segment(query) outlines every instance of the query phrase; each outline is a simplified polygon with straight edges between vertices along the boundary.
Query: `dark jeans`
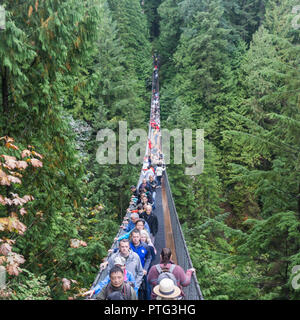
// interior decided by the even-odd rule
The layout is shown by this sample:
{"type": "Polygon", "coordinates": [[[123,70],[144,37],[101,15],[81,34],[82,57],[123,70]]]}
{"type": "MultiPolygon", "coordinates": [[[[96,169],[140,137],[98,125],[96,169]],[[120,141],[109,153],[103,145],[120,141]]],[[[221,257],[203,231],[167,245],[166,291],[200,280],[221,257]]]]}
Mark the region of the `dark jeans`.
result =
{"type": "Polygon", "coordinates": [[[162,176],[158,176],[156,177],[157,179],[157,185],[160,186],[161,186],[161,180],[162,176]]]}

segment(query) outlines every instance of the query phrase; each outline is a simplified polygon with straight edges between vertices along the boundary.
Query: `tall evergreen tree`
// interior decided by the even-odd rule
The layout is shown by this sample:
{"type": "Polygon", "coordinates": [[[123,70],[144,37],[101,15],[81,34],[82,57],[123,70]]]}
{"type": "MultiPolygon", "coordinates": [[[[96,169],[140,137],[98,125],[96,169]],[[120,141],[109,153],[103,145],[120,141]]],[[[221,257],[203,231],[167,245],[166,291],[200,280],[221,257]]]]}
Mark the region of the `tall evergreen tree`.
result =
{"type": "Polygon", "coordinates": [[[94,42],[97,38],[99,19],[99,3],[93,0],[85,2],[56,0],[58,1],[32,1],[28,2],[18,1],[5,1],[6,17],[6,30],[1,34],[0,45],[0,58],[2,115],[0,119],[1,136],[8,134],[18,139],[25,149],[28,144],[34,145],[45,158],[40,174],[36,176],[32,175],[21,188],[35,195],[36,201],[30,206],[28,215],[23,217],[25,223],[29,226],[23,238],[18,237],[16,245],[26,258],[25,268],[36,274],[44,273],[51,285],[57,284],[56,279],[66,277],[66,271],[73,265],[69,262],[72,249],[70,249],[70,238],[81,238],[80,227],[75,221],[80,221],[83,213],[79,208],[82,204],[85,188],[82,180],[83,174],[83,166],[76,151],[75,136],[68,122],[69,118],[67,113],[63,108],[63,104],[68,102],[63,99],[64,92],[74,90],[78,74],[85,62],[90,60],[94,51],[94,42]]]}
{"type": "Polygon", "coordinates": [[[151,70],[151,66],[152,62],[151,57],[151,48],[149,40],[149,31],[147,28],[147,19],[142,10],[139,0],[126,0],[122,1],[114,0],[108,0],[109,7],[112,13],[113,19],[117,24],[118,35],[119,35],[121,44],[124,48],[126,55],[126,67],[129,74],[134,72],[138,79],[142,80],[141,89],[141,94],[145,99],[145,92],[143,87],[147,84],[150,89],[151,81],[148,70],[151,70]]]}
{"type": "Polygon", "coordinates": [[[235,179],[240,181],[245,185],[250,185],[255,188],[255,195],[260,207],[260,215],[259,220],[248,219],[246,223],[254,225],[250,230],[245,244],[239,248],[240,256],[247,260],[261,260],[262,264],[260,282],[263,289],[262,297],[267,299],[272,298],[295,298],[297,295],[291,287],[291,269],[294,264],[299,264],[299,258],[297,254],[299,247],[299,205],[297,197],[299,190],[299,107],[299,97],[296,89],[299,85],[299,44],[295,42],[294,33],[291,29],[290,2],[283,2],[269,1],[266,14],[266,22],[253,37],[253,41],[242,65],[243,74],[242,81],[245,91],[244,105],[248,111],[245,117],[239,117],[247,130],[232,133],[249,151],[249,155],[252,159],[252,165],[246,166],[234,165],[234,169],[238,174],[235,179]]]}

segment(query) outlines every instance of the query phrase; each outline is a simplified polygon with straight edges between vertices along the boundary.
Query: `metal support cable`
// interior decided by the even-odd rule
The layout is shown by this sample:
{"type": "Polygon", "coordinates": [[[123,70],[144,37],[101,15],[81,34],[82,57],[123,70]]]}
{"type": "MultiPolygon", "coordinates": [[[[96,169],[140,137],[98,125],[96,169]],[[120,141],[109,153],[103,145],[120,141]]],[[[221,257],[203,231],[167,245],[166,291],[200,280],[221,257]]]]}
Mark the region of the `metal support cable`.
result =
{"type": "MultiPolygon", "coordinates": [[[[172,231],[174,236],[176,255],[178,264],[185,270],[189,269],[193,267],[192,263],[186,244],[177,213],[173,197],[172,196],[168,179],[167,171],[165,170],[164,176],[164,180],[170,214],[172,227],[172,231]]],[[[183,288],[187,300],[204,300],[198,281],[195,274],[193,272],[191,284],[187,287],[183,288]]]]}

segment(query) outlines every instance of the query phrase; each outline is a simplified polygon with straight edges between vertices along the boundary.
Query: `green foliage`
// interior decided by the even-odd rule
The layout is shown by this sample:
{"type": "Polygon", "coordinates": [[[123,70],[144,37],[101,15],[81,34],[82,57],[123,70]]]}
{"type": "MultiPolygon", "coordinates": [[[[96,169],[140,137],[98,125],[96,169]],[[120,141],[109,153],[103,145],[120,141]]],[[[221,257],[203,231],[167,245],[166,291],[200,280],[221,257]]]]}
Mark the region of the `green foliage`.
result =
{"type": "Polygon", "coordinates": [[[158,41],[158,50],[161,57],[161,64],[162,62],[160,80],[162,84],[166,84],[176,73],[175,67],[173,59],[173,54],[175,53],[181,33],[181,29],[183,20],[178,4],[180,3],[180,0],[164,0],[158,8],[158,11],[160,19],[160,33],[158,41]]]}
{"type": "Polygon", "coordinates": [[[297,299],[298,292],[292,288],[292,267],[299,264],[299,175],[299,32],[291,27],[293,1],[203,1],[187,0],[179,2],[165,0],[158,9],[162,21],[167,25],[168,9],[170,18],[168,27],[162,26],[160,35],[162,52],[167,58],[161,70],[168,82],[164,83],[161,92],[163,126],[205,128],[205,152],[204,173],[189,180],[178,166],[170,166],[168,171],[174,197],[181,221],[185,223],[185,235],[190,252],[204,296],[208,299],[297,299]],[[167,28],[177,22],[176,28],[167,28]],[[194,234],[201,234],[200,238],[195,239],[194,234]]]}
{"type": "Polygon", "coordinates": [[[37,276],[26,269],[22,269],[22,272],[20,276],[11,281],[6,289],[10,294],[8,299],[15,300],[51,300],[51,290],[47,283],[46,276],[37,276]]]}
{"type": "Polygon", "coordinates": [[[160,21],[157,9],[163,0],[145,0],[147,1],[142,0],[141,2],[141,6],[144,13],[147,16],[148,28],[150,35],[150,40],[152,41],[157,37],[159,36],[160,21]]]}
{"type": "Polygon", "coordinates": [[[151,82],[149,72],[152,63],[151,56],[151,49],[149,39],[149,31],[147,28],[147,21],[146,17],[143,13],[139,0],[126,0],[122,1],[114,0],[107,0],[110,9],[112,13],[113,20],[117,23],[118,34],[120,38],[120,42],[125,50],[127,71],[130,73],[134,72],[138,79],[144,81],[142,85],[143,87],[147,82],[150,86],[151,82]]]}
{"type": "MultiPolygon", "coordinates": [[[[150,97],[152,61],[151,49],[159,52],[161,59],[161,127],[171,129],[205,129],[204,172],[196,176],[184,175],[185,164],[175,166],[173,157],[168,168],[170,184],[192,260],[205,299],[299,299],[299,291],[292,288],[293,277],[292,268],[300,264],[299,246],[300,212],[299,190],[300,118],[299,112],[300,60],[299,31],[292,28],[292,7],[298,4],[296,0],[203,1],[193,0],[92,0],[18,1],[6,0],[4,4],[6,11],[6,30],[0,33],[0,99],[1,103],[0,136],[14,137],[22,149],[35,147],[43,156],[43,168],[23,172],[22,185],[1,186],[1,194],[9,196],[10,192],[33,195],[36,200],[26,204],[27,214],[19,218],[28,227],[23,236],[15,234],[14,251],[25,259],[23,272],[17,277],[10,275],[8,283],[9,299],[65,299],[77,297],[82,290],[90,286],[101,262],[112,242],[128,204],[129,194],[128,186],[137,182],[140,166],[99,164],[96,159],[98,144],[96,136],[100,129],[107,128],[114,130],[119,143],[119,121],[126,121],[129,129],[146,127],[150,97]]],[[[2,219],[9,213],[2,205],[0,214],[2,219]]],[[[12,147],[11,155],[19,156],[12,147]]],[[[1,146],[1,155],[6,153],[1,146]]]]}

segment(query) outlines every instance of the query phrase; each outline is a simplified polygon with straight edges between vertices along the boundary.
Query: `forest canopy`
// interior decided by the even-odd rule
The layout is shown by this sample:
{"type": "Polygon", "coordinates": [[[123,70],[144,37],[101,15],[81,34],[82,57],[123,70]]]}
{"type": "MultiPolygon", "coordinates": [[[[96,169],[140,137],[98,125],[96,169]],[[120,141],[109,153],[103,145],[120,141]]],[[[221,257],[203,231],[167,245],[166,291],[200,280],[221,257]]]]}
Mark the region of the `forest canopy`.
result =
{"type": "Polygon", "coordinates": [[[189,176],[184,174],[184,165],[175,164],[173,158],[168,166],[168,176],[180,221],[199,284],[205,300],[268,300],[279,299],[296,300],[300,298],[300,288],[294,287],[295,268],[300,262],[300,11],[295,9],[299,3],[295,0],[88,0],[84,1],[68,0],[3,0],[2,5],[5,9],[5,29],[0,32],[0,266],[4,266],[7,274],[6,288],[0,291],[0,299],[76,299],[91,286],[101,263],[113,241],[126,210],[130,196],[129,186],[137,183],[141,166],[128,164],[100,165],[96,160],[97,132],[105,127],[117,131],[120,121],[127,121],[128,129],[147,128],[151,94],[152,54],[160,54],[160,87],[161,127],[167,129],[204,128],[205,153],[204,170],[201,175],[189,176]]]}

